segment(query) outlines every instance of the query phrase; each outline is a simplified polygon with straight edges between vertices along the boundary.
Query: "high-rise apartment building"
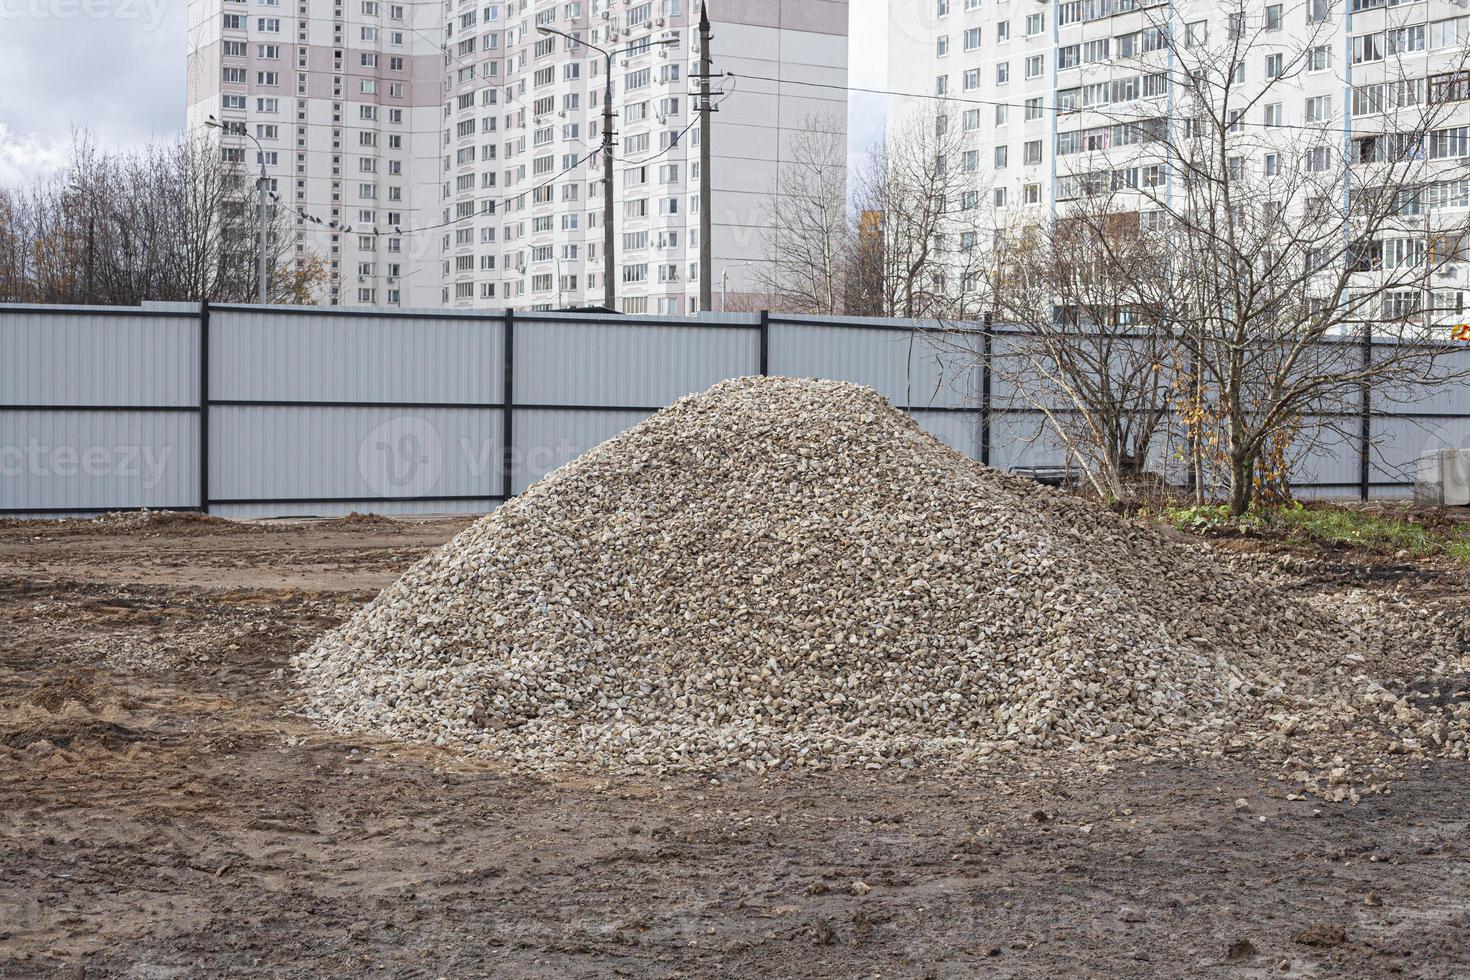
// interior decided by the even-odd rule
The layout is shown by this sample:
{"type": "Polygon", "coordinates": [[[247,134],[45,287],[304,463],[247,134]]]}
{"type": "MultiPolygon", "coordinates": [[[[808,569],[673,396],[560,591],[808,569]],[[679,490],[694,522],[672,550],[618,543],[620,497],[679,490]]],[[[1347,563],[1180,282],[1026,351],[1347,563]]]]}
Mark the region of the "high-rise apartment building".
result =
{"type": "Polygon", "coordinates": [[[711,174],[700,173],[698,0],[464,0],[400,4],[368,0],[191,0],[189,124],[192,131],[212,115],[224,123],[223,152],[253,167],[262,154],[277,195],[291,209],[297,250],[329,261],[331,280],[321,300],[345,305],[549,308],[600,305],[604,297],[602,116],[608,52],[613,55],[615,288],[622,312],[676,315],[698,310],[698,262],[705,247],[712,248],[718,310],[722,279],[734,293],[745,291],[765,253],[771,195],[791,136],[815,124],[846,132],[847,0],[711,0],[713,121],[711,174]],[[712,242],[699,241],[701,181],[712,182],[712,242]]]}
{"type": "Polygon", "coordinates": [[[1217,168],[1268,200],[1282,187],[1324,187],[1345,208],[1372,189],[1369,166],[1399,161],[1416,169],[1423,188],[1409,188],[1395,221],[1403,228],[1396,239],[1364,243],[1363,270],[1391,268],[1396,258],[1377,249],[1406,250],[1424,268],[1426,249],[1432,257],[1434,308],[1458,317],[1463,305],[1461,256],[1435,240],[1430,211],[1460,212],[1470,205],[1470,10],[1453,0],[1306,0],[1302,3],[1133,0],[891,0],[889,26],[889,88],[920,97],[891,99],[890,126],[907,115],[943,113],[963,134],[964,153],[950,165],[974,173],[977,192],[964,200],[1010,221],[1064,216],[1073,203],[1104,192],[1131,191],[1143,220],[1163,201],[1179,199],[1194,121],[1185,110],[1191,70],[1230,101],[1224,137],[1209,144],[1231,155],[1217,168]]]}
{"type": "Polygon", "coordinates": [[[439,29],[438,5],[382,0],[193,0],[189,4],[188,129],[197,133],[211,115],[222,124],[221,152],[254,174],[262,160],[277,202],[290,211],[288,256],[296,261],[321,260],[328,268],[319,301],[343,305],[426,306],[437,300],[438,282],[419,265],[430,250],[408,230],[437,204],[437,159],[425,150],[440,128],[442,72],[435,39],[439,29]]]}

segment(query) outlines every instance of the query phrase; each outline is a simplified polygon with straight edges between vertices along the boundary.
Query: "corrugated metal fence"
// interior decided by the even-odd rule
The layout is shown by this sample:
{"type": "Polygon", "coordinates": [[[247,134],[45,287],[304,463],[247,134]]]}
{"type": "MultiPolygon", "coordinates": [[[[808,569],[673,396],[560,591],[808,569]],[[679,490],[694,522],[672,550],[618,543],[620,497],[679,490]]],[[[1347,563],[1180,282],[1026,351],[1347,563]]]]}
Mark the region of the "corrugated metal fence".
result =
{"type": "MultiPolygon", "coordinates": [[[[570,314],[367,311],[318,308],[155,304],[144,308],[0,306],[0,514],[46,516],[135,508],[202,510],[233,517],[346,513],[351,510],[397,513],[481,512],[674,400],[728,377],[763,374],[823,377],[870,384],[955,448],[1000,467],[1059,464],[1063,453],[1047,436],[1040,414],[979,359],[932,344],[920,325],[899,321],[732,314],[692,320],[570,314]]],[[[1425,447],[1466,444],[1470,423],[1463,390],[1436,392],[1422,411],[1372,413],[1370,425],[1395,427],[1381,460],[1348,443],[1323,444],[1299,468],[1300,484],[1327,493],[1403,494],[1410,486],[1407,467],[1425,447]]],[[[1011,332],[1000,327],[989,340],[998,359],[1011,332]]],[[[1159,444],[1161,466],[1171,454],[1167,438],[1159,444]]]]}

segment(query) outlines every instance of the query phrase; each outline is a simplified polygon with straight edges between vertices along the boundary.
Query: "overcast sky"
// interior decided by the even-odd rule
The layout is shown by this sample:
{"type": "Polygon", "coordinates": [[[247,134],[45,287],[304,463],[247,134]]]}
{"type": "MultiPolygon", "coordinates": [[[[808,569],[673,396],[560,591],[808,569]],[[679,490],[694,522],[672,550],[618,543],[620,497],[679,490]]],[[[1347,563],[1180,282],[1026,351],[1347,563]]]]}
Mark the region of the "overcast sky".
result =
{"type": "MultiPolygon", "coordinates": [[[[0,183],[13,183],[59,165],[74,126],[91,129],[104,147],[136,146],[155,138],[171,139],[182,130],[184,110],[187,0],[0,0],[0,137],[0,183]]],[[[851,0],[851,85],[882,88],[886,74],[886,0],[851,0]]],[[[881,133],[883,99],[854,93],[850,106],[850,149],[860,153],[881,133]]]]}

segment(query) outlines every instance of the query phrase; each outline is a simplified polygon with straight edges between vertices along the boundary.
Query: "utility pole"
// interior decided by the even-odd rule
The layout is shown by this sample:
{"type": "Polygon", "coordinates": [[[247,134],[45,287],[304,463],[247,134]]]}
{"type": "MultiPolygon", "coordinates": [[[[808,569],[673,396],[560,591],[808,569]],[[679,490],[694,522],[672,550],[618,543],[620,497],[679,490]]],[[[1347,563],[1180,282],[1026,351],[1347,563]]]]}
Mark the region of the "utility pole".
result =
{"type": "Polygon", "coordinates": [[[257,275],[258,279],[258,303],[264,305],[267,301],[268,283],[267,206],[266,199],[268,179],[264,164],[262,151],[261,173],[257,180],[258,194],[259,242],[257,275]]]}
{"type": "Polygon", "coordinates": [[[615,264],[614,181],[613,84],[612,76],[613,64],[613,53],[606,50],[606,75],[604,92],[602,148],[604,179],[604,305],[608,311],[616,311],[615,264]]]}
{"type": "Polygon", "coordinates": [[[699,302],[701,312],[712,311],[713,261],[712,234],[711,153],[711,114],[713,110],[710,102],[711,57],[710,50],[711,32],[706,3],[702,2],[699,27],[700,43],[700,237],[699,302]]]}
{"type": "MultiPolygon", "coordinates": [[[[602,146],[604,181],[604,306],[611,311],[616,311],[614,188],[614,169],[613,82],[612,78],[613,62],[616,53],[585,41],[579,37],[545,26],[537,26],[538,34],[563,37],[569,44],[588,48],[604,55],[606,70],[604,93],[602,146]]],[[[671,40],[652,41],[653,45],[667,45],[677,43],[671,40]]],[[[622,49],[625,54],[631,49],[622,49]]]]}

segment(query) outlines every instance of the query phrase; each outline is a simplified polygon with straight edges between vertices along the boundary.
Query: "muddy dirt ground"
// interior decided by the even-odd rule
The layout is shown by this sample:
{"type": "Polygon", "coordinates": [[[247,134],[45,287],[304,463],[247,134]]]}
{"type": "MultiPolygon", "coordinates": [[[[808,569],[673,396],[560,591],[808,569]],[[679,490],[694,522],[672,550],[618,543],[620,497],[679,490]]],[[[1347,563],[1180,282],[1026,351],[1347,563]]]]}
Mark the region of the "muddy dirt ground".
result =
{"type": "MultiPolygon", "coordinates": [[[[1241,758],[1202,765],[1157,764],[1063,779],[949,781],[911,774],[535,781],[430,749],[343,739],[288,714],[287,657],[465,524],[458,521],[230,525],[182,518],[0,526],[0,977],[936,976],[941,977],[1470,977],[1470,771],[1462,764],[1430,764],[1356,807],[1289,800],[1274,771],[1241,758]]],[[[1379,580],[1457,603],[1470,594],[1466,573],[1425,563],[1381,565],[1331,553],[1309,590],[1379,580]]]]}

